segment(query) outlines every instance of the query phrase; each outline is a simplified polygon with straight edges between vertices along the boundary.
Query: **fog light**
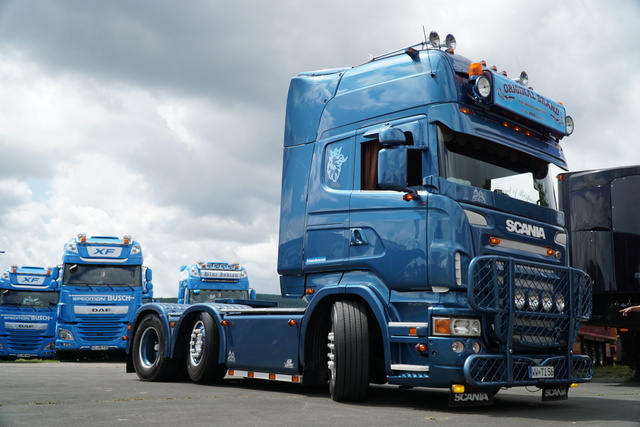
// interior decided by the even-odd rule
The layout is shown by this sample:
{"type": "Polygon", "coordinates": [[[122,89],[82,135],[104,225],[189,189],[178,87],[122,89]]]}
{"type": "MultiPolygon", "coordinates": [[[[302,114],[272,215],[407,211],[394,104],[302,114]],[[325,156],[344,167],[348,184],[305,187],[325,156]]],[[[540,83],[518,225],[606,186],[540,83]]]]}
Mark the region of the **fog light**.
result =
{"type": "Polygon", "coordinates": [[[456,341],[452,343],[451,348],[455,353],[462,353],[464,350],[464,344],[460,341],[456,341]]]}
{"type": "Polygon", "coordinates": [[[481,347],[480,343],[476,341],[476,342],[473,343],[472,348],[475,354],[480,353],[481,347]]]}
{"type": "Polygon", "coordinates": [[[566,119],[566,131],[567,135],[571,135],[573,133],[574,127],[574,122],[571,116],[567,116],[566,119]]]}
{"type": "Polygon", "coordinates": [[[483,98],[488,98],[491,92],[491,86],[489,81],[486,76],[482,76],[477,78],[475,82],[474,89],[477,95],[483,98]]]}

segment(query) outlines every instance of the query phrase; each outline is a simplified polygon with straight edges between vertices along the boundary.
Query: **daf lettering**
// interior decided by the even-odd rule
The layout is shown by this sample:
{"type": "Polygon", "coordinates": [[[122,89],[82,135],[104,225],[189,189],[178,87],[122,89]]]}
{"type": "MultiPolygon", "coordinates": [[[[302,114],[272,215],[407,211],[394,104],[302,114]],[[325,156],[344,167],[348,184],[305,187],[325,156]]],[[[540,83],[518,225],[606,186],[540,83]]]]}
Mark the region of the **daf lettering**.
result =
{"type": "Polygon", "coordinates": [[[111,308],[106,308],[108,307],[102,308],[97,308],[93,307],[95,308],[91,308],[91,312],[94,313],[108,313],[112,311],[111,308]]]}
{"type": "Polygon", "coordinates": [[[546,239],[544,228],[530,224],[524,223],[510,219],[506,220],[506,230],[509,232],[524,235],[541,239],[546,239]]]}

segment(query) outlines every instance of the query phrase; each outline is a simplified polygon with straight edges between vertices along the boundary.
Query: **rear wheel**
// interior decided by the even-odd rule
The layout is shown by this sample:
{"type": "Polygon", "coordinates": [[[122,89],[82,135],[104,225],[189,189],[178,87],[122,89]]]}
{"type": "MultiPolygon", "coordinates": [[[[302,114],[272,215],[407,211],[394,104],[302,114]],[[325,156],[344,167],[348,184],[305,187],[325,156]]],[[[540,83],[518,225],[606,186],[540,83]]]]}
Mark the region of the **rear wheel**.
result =
{"type": "Polygon", "coordinates": [[[160,319],[155,315],[146,315],[136,329],[133,339],[132,355],[134,368],[139,378],[146,381],[161,381],[170,379],[175,372],[175,362],[171,359],[165,358],[165,348],[167,341],[166,332],[160,319]]]}
{"type": "Polygon", "coordinates": [[[331,320],[331,329],[328,335],[328,366],[330,373],[329,387],[332,398],[336,401],[360,401],[365,399],[368,391],[369,379],[369,342],[368,323],[365,304],[357,301],[336,301],[332,309],[331,320]]]}
{"type": "Polygon", "coordinates": [[[201,312],[193,325],[187,346],[187,354],[186,361],[188,374],[192,381],[199,383],[205,382],[218,381],[222,379],[226,372],[225,364],[219,364],[218,360],[220,345],[219,333],[217,328],[211,315],[207,313],[201,312]]]}

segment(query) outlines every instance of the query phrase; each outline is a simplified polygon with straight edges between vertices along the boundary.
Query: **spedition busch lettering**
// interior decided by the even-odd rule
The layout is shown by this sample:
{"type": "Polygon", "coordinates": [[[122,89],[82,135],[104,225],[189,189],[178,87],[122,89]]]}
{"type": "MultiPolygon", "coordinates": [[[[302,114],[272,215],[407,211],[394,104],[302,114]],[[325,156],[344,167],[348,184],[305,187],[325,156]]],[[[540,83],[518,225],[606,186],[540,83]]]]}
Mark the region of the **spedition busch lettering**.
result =
{"type": "Polygon", "coordinates": [[[133,300],[136,298],[132,295],[80,295],[76,295],[71,297],[72,301],[79,302],[128,302],[133,300]]]}
{"type": "Polygon", "coordinates": [[[542,239],[546,239],[544,228],[521,222],[508,219],[506,222],[506,230],[509,232],[527,236],[534,237],[542,239]]]}
{"type": "Polygon", "coordinates": [[[535,93],[527,88],[517,84],[504,84],[504,89],[505,93],[511,93],[519,95],[526,96],[536,101],[550,110],[557,115],[561,114],[559,108],[550,101],[544,97],[535,93]]]}

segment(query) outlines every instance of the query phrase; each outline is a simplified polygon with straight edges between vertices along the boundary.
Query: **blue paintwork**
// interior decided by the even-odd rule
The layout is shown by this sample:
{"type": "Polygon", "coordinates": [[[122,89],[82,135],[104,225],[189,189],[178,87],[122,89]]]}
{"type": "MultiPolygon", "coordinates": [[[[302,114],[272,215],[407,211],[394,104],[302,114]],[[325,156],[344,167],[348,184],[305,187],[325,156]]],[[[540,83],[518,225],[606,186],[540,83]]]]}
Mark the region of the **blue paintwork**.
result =
{"type": "Polygon", "coordinates": [[[124,352],[125,344],[122,338],[126,333],[126,327],[132,320],[137,309],[146,301],[151,301],[153,294],[151,279],[151,270],[142,268],[143,256],[140,244],[129,237],[127,240],[108,236],[92,236],[83,240],[79,237],[65,244],[62,260],[60,302],[58,308],[56,351],[60,353],[81,351],[87,353],[102,351],[124,352]],[[130,272],[122,276],[122,283],[116,284],[103,282],[94,274],[90,276],[91,284],[85,281],[70,283],[75,268],[91,268],[101,266],[107,278],[112,268],[130,268],[130,272]],[[62,334],[61,330],[68,331],[72,336],[62,334]]]}
{"type": "Polygon", "coordinates": [[[0,358],[50,358],[54,356],[55,329],[59,292],[58,267],[49,268],[26,266],[21,267],[13,266],[4,270],[0,279],[0,358]]]}
{"type": "MultiPolygon", "coordinates": [[[[546,384],[589,381],[590,362],[571,356],[571,337],[579,319],[588,315],[588,308],[568,302],[565,313],[534,313],[546,322],[561,325],[550,330],[524,330],[521,321],[529,325],[531,313],[514,309],[514,294],[518,286],[547,291],[540,284],[553,278],[552,290],[571,300],[583,301],[588,278],[567,267],[566,247],[562,242],[564,216],[549,204],[512,197],[497,182],[493,192],[484,184],[474,187],[456,176],[445,180],[442,163],[443,127],[480,151],[489,143],[493,152],[532,157],[566,169],[566,161],[559,142],[566,134],[565,108],[529,90],[514,90],[504,78],[485,69],[494,90],[490,99],[475,98],[467,72],[469,59],[437,50],[421,50],[416,58],[401,53],[356,67],[299,74],[291,80],[285,124],[278,266],[282,296],[307,299],[307,310],[233,308],[224,304],[198,304],[185,309],[151,304],[141,307],[136,322],[150,312],[177,319],[165,354],[181,358],[181,334],[188,333],[196,312],[206,311],[216,318],[221,337],[219,362],[236,369],[300,375],[322,383],[326,377],[326,336],[331,308],[337,299],[361,300],[367,308],[375,381],[414,386],[447,387],[454,383],[482,387],[540,385],[536,379],[494,377],[486,384],[477,379],[485,372],[495,374],[500,364],[533,363],[532,353],[557,367],[558,375],[546,384]],[[472,338],[435,335],[432,326],[433,316],[479,318],[485,333],[472,338]],[[518,332],[509,345],[492,331],[497,318],[496,330],[518,332]],[[489,302],[501,308],[499,313],[482,305],[486,295],[499,296],[489,302]],[[516,102],[537,102],[517,108],[504,96],[508,91],[516,102]],[[490,246],[489,237],[501,238],[510,245],[490,246]],[[378,135],[390,136],[394,128],[392,142],[384,147],[378,135]],[[463,342],[463,350],[456,354],[451,348],[455,341],[463,342]],[[499,269],[504,265],[518,265],[507,273],[499,269]],[[477,260],[496,262],[492,270],[477,260]],[[530,345],[530,334],[543,341],[530,345]],[[543,106],[552,113],[539,114],[543,106]],[[551,257],[546,249],[560,253],[551,257]]],[[[493,160],[485,147],[485,163],[493,160]]]]}

